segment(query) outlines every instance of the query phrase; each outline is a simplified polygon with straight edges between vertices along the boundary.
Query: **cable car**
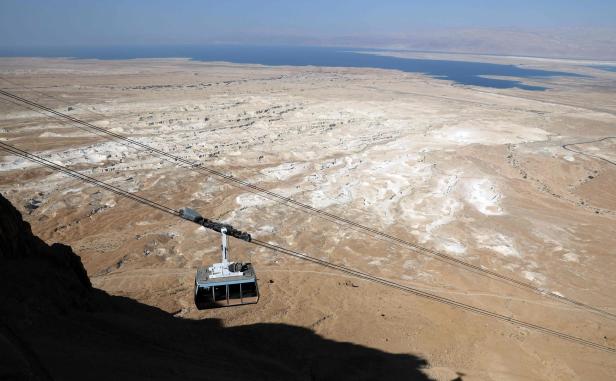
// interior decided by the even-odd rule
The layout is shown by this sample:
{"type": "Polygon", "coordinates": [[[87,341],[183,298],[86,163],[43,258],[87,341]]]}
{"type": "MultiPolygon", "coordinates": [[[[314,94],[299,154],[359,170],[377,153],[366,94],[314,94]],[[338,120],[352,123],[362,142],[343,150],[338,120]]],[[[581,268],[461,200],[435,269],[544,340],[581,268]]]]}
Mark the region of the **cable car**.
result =
{"type": "Polygon", "coordinates": [[[204,309],[251,304],[256,304],[259,299],[259,290],[255,270],[251,263],[229,262],[228,253],[227,235],[250,242],[251,238],[250,234],[235,229],[229,225],[219,223],[204,218],[195,211],[188,208],[182,208],[179,215],[186,219],[197,223],[207,228],[220,232],[222,240],[222,259],[221,263],[215,263],[208,267],[202,267],[198,269],[195,278],[194,298],[197,309],[204,309]]]}

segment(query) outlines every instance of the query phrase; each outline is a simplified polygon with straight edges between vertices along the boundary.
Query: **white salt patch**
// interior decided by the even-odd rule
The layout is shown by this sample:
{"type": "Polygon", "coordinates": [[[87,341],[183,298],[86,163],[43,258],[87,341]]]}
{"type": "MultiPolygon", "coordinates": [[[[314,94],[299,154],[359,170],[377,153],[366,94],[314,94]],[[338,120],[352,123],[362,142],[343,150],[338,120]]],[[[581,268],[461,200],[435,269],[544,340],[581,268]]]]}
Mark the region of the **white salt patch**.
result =
{"type": "Polygon", "coordinates": [[[68,188],[68,189],[63,190],[61,194],[64,195],[68,194],[69,193],[78,193],[82,191],[82,188],[68,188]]]}
{"type": "Polygon", "coordinates": [[[253,207],[255,206],[271,204],[273,202],[258,195],[250,193],[246,193],[240,195],[236,197],[236,203],[241,207],[253,207]]]}
{"type": "Polygon", "coordinates": [[[574,253],[569,252],[564,255],[563,256],[563,260],[569,262],[579,262],[579,257],[578,255],[574,253]]]}
{"type": "Polygon", "coordinates": [[[303,172],[306,167],[306,164],[296,163],[284,163],[274,167],[264,169],[260,171],[267,179],[284,180],[299,174],[303,172]]]}
{"type": "Polygon", "coordinates": [[[275,229],[273,226],[269,225],[261,225],[258,230],[263,232],[272,233],[276,230],[275,229]]]}
{"type": "MultiPolygon", "coordinates": [[[[0,169],[4,171],[9,171],[13,170],[29,168],[37,165],[39,165],[31,161],[21,158],[19,158],[13,159],[15,160],[0,163],[0,169]]],[[[14,156],[9,156],[10,159],[14,156]]]]}
{"type": "Polygon", "coordinates": [[[63,137],[63,135],[53,132],[45,132],[38,135],[41,137],[63,137]]]}
{"type": "Polygon", "coordinates": [[[475,120],[463,121],[454,125],[441,128],[430,133],[431,136],[441,141],[445,140],[457,144],[470,144],[474,143],[487,144],[498,144],[515,143],[545,139],[548,133],[541,129],[522,125],[501,120],[493,120],[491,119],[481,120],[473,119],[475,120]]]}
{"type": "Polygon", "coordinates": [[[255,236],[268,235],[273,233],[277,230],[272,226],[268,225],[262,225],[264,226],[260,226],[254,234],[255,236]]]}
{"type": "Polygon", "coordinates": [[[509,263],[503,266],[503,267],[508,270],[513,272],[518,270],[517,269],[520,267],[518,264],[511,263],[509,263]]]}
{"type": "Polygon", "coordinates": [[[166,179],[166,175],[160,175],[150,184],[149,188],[151,188],[155,186],[162,180],[166,179]]]}
{"type": "Polygon", "coordinates": [[[321,209],[329,206],[335,203],[335,201],[325,195],[325,193],[321,190],[316,191],[312,192],[311,197],[311,202],[314,207],[321,209]]]}
{"type": "Polygon", "coordinates": [[[85,158],[86,162],[91,163],[98,163],[103,161],[106,160],[107,156],[108,155],[97,153],[93,153],[95,154],[90,154],[85,156],[85,158]]]}
{"type": "Polygon", "coordinates": [[[465,253],[466,253],[466,249],[465,245],[454,239],[448,239],[443,242],[441,242],[441,244],[445,249],[447,251],[456,254],[461,255],[465,253]]]}
{"type": "Polygon", "coordinates": [[[449,175],[451,176],[444,177],[439,179],[436,187],[433,193],[439,194],[443,196],[446,196],[453,191],[459,180],[459,177],[456,175],[449,175]]]}
{"type": "Polygon", "coordinates": [[[369,262],[367,263],[370,265],[377,266],[381,266],[386,259],[387,258],[376,258],[372,257],[374,258],[369,262]]]}
{"type": "Polygon", "coordinates": [[[407,270],[410,270],[416,268],[416,262],[413,260],[406,260],[403,264],[403,268],[407,270]]]}
{"type": "Polygon", "coordinates": [[[351,189],[356,183],[346,183],[340,190],[338,194],[334,196],[330,196],[326,194],[323,190],[318,190],[311,193],[311,202],[314,207],[321,209],[325,208],[331,205],[338,204],[346,204],[351,202],[353,198],[351,189]]]}
{"type": "Polygon", "coordinates": [[[457,142],[464,143],[468,143],[473,142],[473,132],[468,130],[455,130],[449,137],[449,139],[454,141],[457,142]]]}
{"type": "MultiPolygon", "coordinates": [[[[422,177],[427,174],[431,177],[431,166],[417,165],[410,168],[414,170],[420,169],[419,173],[411,173],[412,178],[408,179],[405,187],[401,187],[401,193],[393,211],[397,213],[402,213],[402,217],[410,222],[409,225],[414,229],[410,232],[417,237],[420,243],[424,243],[432,239],[432,234],[442,227],[455,221],[457,213],[464,208],[464,204],[453,195],[460,178],[460,173],[437,177],[435,185],[430,185],[433,181],[426,181],[426,186],[415,188],[415,183],[424,183],[423,179],[419,180],[413,179],[418,175],[422,177]]],[[[465,248],[450,239],[440,240],[451,252],[462,254],[465,248]]]]}
{"type": "Polygon", "coordinates": [[[442,201],[440,211],[439,217],[432,222],[426,226],[426,232],[430,233],[436,229],[442,226],[454,221],[455,219],[454,217],[456,213],[462,209],[462,204],[456,200],[452,198],[447,198],[442,201]]]}
{"type": "Polygon", "coordinates": [[[499,245],[495,246],[491,246],[490,249],[491,249],[506,256],[515,256],[519,257],[520,256],[518,252],[513,248],[509,246],[502,245],[499,245]]]}
{"type": "Polygon", "coordinates": [[[479,180],[474,180],[467,183],[467,188],[466,201],[473,205],[480,212],[485,215],[502,215],[503,211],[499,204],[499,201],[502,196],[497,190],[495,186],[487,179],[483,179],[479,180]]]}
{"type": "Polygon", "coordinates": [[[479,247],[488,249],[508,257],[521,257],[521,255],[515,248],[514,242],[512,238],[503,235],[499,233],[495,233],[493,234],[486,234],[476,235],[475,237],[479,243],[479,247]]]}
{"type": "Polygon", "coordinates": [[[530,271],[523,271],[522,273],[526,279],[532,282],[535,282],[540,284],[545,282],[545,276],[539,273],[534,272],[530,271]]]}

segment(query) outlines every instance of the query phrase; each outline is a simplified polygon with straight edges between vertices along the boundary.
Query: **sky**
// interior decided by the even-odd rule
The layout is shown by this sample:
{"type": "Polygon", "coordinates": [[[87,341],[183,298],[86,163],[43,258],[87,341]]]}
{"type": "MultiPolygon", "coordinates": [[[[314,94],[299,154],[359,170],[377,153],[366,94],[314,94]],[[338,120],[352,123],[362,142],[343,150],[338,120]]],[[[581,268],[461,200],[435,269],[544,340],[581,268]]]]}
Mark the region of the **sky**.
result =
{"type": "MultiPolygon", "coordinates": [[[[533,32],[552,36],[560,31],[581,28],[587,33],[592,32],[590,38],[604,41],[612,36],[601,36],[602,30],[616,31],[616,0],[519,0],[515,1],[445,0],[418,1],[386,0],[309,0],[305,1],[281,0],[232,0],[228,1],[190,0],[181,1],[147,0],[80,0],[0,0],[0,46],[22,47],[33,46],[72,46],[193,44],[217,42],[234,43],[282,43],[328,45],[405,45],[404,39],[424,35],[422,44],[429,44],[428,33],[450,31],[442,38],[454,38],[455,30],[483,30],[487,37],[493,37],[491,31],[533,32]]],[[[475,32],[472,38],[482,38],[475,32]]]]}

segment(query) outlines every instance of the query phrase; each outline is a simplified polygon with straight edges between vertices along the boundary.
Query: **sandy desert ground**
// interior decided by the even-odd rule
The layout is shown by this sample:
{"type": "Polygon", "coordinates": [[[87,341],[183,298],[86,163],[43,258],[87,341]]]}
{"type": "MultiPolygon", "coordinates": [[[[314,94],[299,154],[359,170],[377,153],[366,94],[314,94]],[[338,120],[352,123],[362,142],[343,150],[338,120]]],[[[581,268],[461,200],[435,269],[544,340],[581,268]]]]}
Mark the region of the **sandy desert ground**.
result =
{"type": "MultiPolygon", "coordinates": [[[[539,79],[525,82],[550,87],[547,91],[500,90],[459,85],[417,74],[371,69],[340,69],[305,67],[272,67],[196,62],[182,59],[116,61],[0,58],[0,88],[165,151],[195,161],[318,208],[540,288],[616,314],[616,165],[616,74],[564,61],[525,61],[524,65],[577,71],[590,77],[539,79]]],[[[16,205],[37,234],[47,241],[70,244],[83,261],[94,286],[116,295],[126,296],[188,319],[219,318],[229,327],[268,322],[306,327],[331,340],[350,342],[392,353],[409,353],[428,360],[427,375],[438,380],[608,380],[616,378],[616,355],[376,285],[236,241],[231,242],[231,258],[252,261],[256,266],[262,297],[258,305],[198,312],[192,303],[195,268],[219,260],[219,236],[189,222],[178,220],[0,151],[0,192],[16,205]]],[[[616,348],[616,318],[596,313],[485,276],[274,201],[209,176],[83,130],[68,122],[1,100],[0,105],[0,140],[175,208],[190,206],[211,219],[223,220],[259,238],[423,290],[616,348]]]]}

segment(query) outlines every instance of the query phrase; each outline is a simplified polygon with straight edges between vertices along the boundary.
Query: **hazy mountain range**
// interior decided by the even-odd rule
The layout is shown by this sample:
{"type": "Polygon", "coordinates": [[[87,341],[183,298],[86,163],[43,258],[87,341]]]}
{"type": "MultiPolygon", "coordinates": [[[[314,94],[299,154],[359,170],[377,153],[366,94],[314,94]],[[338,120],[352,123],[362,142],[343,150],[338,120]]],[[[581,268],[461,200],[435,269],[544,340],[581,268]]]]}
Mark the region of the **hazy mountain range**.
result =
{"type": "Polygon", "coordinates": [[[578,58],[608,60],[616,59],[616,28],[576,27],[578,28],[544,29],[533,30],[510,28],[471,28],[425,29],[396,34],[370,35],[359,33],[352,35],[331,37],[327,36],[307,36],[297,32],[281,34],[264,31],[254,31],[254,33],[224,39],[216,39],[216,42],[257,43],[265,41],[271,44],[293,44],[403,49],[425,51],[455,52],[569,58],[578,58]]]}

